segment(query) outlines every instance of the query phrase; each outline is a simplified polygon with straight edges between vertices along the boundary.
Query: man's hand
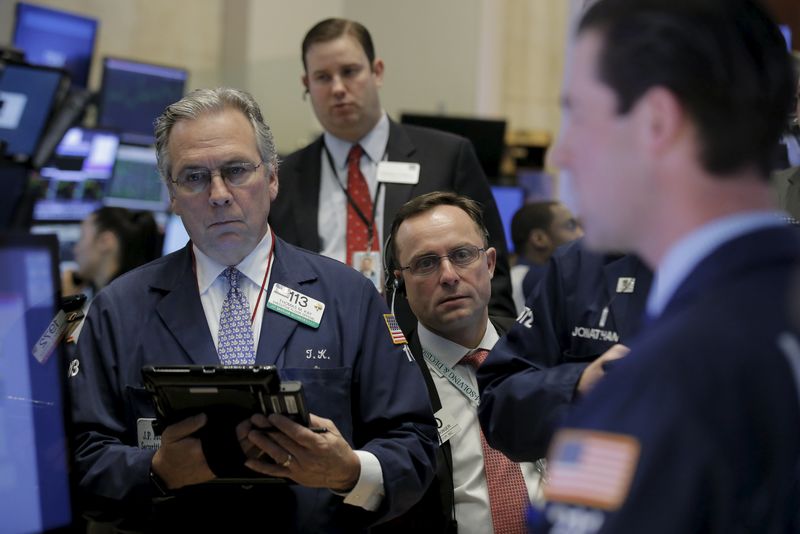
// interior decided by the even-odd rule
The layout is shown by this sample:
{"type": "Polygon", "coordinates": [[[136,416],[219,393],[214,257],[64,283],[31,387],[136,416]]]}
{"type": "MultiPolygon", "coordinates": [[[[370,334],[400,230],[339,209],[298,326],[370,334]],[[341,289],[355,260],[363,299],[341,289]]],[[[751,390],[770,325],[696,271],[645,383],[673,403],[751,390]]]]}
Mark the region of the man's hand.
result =
{"type": "Polygon", "coordinates": [[[248,460],[245,465],[253,470],[266,475],[289,478],[304,486],[326,488],[340,492],[350,491],[356,484],[360,475],[360,460],[340,433],[332,421],[310,414],[310,427],[315,428],[324,428],[326,432],[315,432],[281,415],[273,414],[267,417],[257,413],[250,419],[254,427],[250,432],[248,437],[258,448],[274,460],[275,464],[268,463],[255,459],[248,460]],[[260,429],[270,428],[269,432],[260,429]]]}
{"type": "Polygon", "coordinates": [[[615,344],[603,354],[590,364],[581,375],[578,383],[577,390],[580,396],[586,395],[605,374],[605,371],[602,366],[607,362],[619,359],[627,355],[630,349],[626,346],[621,344],[615,344]]]}
{"type": "Polygon", "coordinates": [[[153,471],[166,484],[169,489],[177,489],[184,486],[202,483],[212,480],[215,476],[208,466],[203,453],[201,441],[191,435],[206,424],[207,418],[205,414],[200,414],[185,419],[166,428],[163,432],[161,438],[161,445],[154,455],[151,467],[153,471]]]}
{"type": "Polygon", "coordinates": [[[244,454],[249,459],[255,459],[264,453],[249,439],[249,433],[255,428],[250,419],[246,419],[237,425],[235,430],[237,438],[244,454]]]}

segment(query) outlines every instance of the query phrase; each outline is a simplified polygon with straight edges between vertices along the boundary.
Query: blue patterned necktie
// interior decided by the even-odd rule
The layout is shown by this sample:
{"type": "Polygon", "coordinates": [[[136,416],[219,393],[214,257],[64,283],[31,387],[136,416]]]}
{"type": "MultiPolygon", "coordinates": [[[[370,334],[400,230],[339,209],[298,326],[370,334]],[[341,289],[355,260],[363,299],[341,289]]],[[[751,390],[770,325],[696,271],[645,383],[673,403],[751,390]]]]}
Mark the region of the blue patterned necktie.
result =
{"type": "Polygon", "coordinates": [[[230,288],[223,304],[220,319],[218,338],[218,354],[222,365],[251,365],[255,364],[254,340],[250,322],[250,312],[246,296],[239,286],[239,277],[241,273],[234,267],[228,267],[224,272],[230,288]]]}

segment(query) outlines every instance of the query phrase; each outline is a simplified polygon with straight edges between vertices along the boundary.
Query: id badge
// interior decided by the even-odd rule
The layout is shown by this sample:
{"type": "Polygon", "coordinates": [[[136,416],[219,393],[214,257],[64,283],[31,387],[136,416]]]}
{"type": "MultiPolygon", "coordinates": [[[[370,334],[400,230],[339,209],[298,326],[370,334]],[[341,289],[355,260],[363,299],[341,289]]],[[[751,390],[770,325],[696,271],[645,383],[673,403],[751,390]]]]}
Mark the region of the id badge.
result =
{"type": "Polygon", "coordinates": [[[382,260],[380,252],[376,251],[358,251],[353,253],[352,262],[353,267],[360,272],[373,283],[378,291],[382,292],[382,260]]]}
{"type": "Polygon", "coordinates": [[[419,176],[421,167],[419,163],[405,162],[379,161],[377,169],[377,181],[381,183],[389,183],[409,185],[415,185],[419,183],[419,176]]]}
{"type": "Polygon", "coordinates": [[[455,435],[459,433],[461,429],[456,420],[446,409],[442,408],[434,414],[439,438],[439,444],[441,445],[445,443],[455,435]]]}
{"type": "Polygon", "coordinates": [[[138,445],[140,449],[149,449],[153,450],[159,448],[161,443],[161,436],[155,433],[153,426],[155,419],[151,418],[139,418],[137,421],[137,431],[138,445]]]}

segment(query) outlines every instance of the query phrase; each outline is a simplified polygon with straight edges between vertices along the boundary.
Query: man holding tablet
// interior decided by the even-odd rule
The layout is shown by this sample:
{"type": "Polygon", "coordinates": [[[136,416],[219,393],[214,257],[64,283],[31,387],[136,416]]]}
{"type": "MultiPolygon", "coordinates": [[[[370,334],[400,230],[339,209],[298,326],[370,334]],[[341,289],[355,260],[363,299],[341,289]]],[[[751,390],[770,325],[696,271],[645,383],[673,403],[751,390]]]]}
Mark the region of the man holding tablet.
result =
{"type": "Polygon", "coordinates": [[[404,353],[405,341],[373,285],[352,268],[286,244],[273,234],[266,219],[278,191],[277,160],[271,133],[251,95],[232,89],[196,90],[166,109],[156,123],[158,163],[170,191],[173,211],[181,216],[191,241],[185,248],[119,278],[96,297],[78,344],[79,358],[71,364],[78,482],[95,509],[102,509],[128,529],[165,530],[269,528],[280,532],[359,531],[405,511],[422,495],[432,475],[436,434],[423,382],[415,362],[404,353]],[[166,427],[158,440],[151,428],[155,412],[149,393],[142,388],[142,366],[189,365],[276,365],[283,379],[303,382],[312,427],[327,429],[317,433],[277,414],[242,422],[236,429],[218,427],[211,416],[202,412],[166,427]],[[217,477],[225,474],[232,458],[258,473],[287,478],[291,484],[221,484],[217,477]]]}

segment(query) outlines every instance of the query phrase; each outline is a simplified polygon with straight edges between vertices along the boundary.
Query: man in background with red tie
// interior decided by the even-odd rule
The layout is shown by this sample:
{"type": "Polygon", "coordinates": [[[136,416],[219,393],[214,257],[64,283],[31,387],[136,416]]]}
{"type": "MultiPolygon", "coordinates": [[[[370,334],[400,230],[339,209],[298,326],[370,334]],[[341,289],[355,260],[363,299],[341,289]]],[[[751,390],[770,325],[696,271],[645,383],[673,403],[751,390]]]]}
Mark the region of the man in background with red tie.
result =
{"type": "Polygon", "coordinates": [[[488,306],[497,253],[489,244],[480,206],[472,200],[449,192],[434,192],[417,197],[400,208],[392,226],[387,262],[398,292],[404,293],[418,322],[408,344],[425,377],[439,432],[440,443],[437,476],[423,499],[407,513],[396,520],[378,528],[378,532],[409,532],[418,527],[427,532],[492,533],[525,533],[525,510],[531,494],[538,489],[539,476],[532,464],[516,464],[487,445],[480,429],[477,414],[479,399],[476,370],[512,321],[490,317],[488,306]]]}
{"type": "MultiPolygon", "coordinates": [[[[286,241],[357,267],[353,255],[370,255],[379,273],[382,269],[381,250],[394,216],[404,203],[420,194],[440,190],[455,191],[479,202],[485,212],[491,243],[497,251],[497,267],[490,308],[498,316],[515,316],[503,228],[489,185],[471,144],[466,139],[439,131],[399,124],[391,120],[381,106],[378,91],[383,84],[384,62],[376,57],[370,33],[362,24],[344,19],[325,19],[311,28],[303,40],[302,55],[304,70],[302,81],[324,133],[310,145],[287,156],[281,165],[282,191],[270,214],[270,223],[286,241]]],[[[402,327],[413,326],[414,320],[404,303],[400,304],[397,314],[402,327]]]]}

